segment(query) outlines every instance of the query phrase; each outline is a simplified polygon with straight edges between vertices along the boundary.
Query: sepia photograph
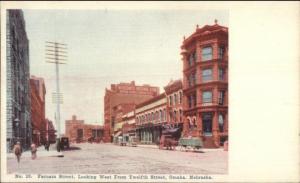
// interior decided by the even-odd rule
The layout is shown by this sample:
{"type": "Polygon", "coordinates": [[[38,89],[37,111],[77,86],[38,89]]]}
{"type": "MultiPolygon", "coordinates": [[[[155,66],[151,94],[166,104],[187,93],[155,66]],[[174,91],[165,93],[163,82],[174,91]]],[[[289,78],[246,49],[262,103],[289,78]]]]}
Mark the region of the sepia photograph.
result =
{"type": "MultiPolygon", "coordinates": [[[[241,78],[249,77],[258,82],[256,87],[260,88],[262,79],[257,80],[260,70],[254,71],[245,57],[244,61],[237,59],[237,55],[244,53],[238,51],[240,41],[247,45],[254,37],[245,37],[242,31],[237,31],[235,24],[228,20],[233,17],[238,18],[228,6],[216,8],[191,8],[191,5],[180,8],[180,3],[172,8],[163,8],[157,4],[150,8],[143,8],[133,3],[130,7],[98,5],[89,9],[81,7],[53,4],[49,7],[40,6],[8,7],[1,9],[2,20],[1,27],[2,42],[1,51],[5,55],[1,57],[1,152],[1,173],[8,177],[7,181],[22,182],[59,182],[63,181],[74,182],[112,182],[181,182],[226,181],[230,173],[230,166],[233,173],[240,168],[236,162],[249,164],[260,160],[245,153],[255,151],[256,142],[267,144],[261,136],[260,131],[243,131],[237,130],[238,125],[248,126],[248,120],[253,122],[252,128],[261,128],[259,121],[265,121],[266,113],[257,122],[247,115],[247,111],[262,109],[263,105],[254,110],[252,102],[257,102],[253,97],[260,94],[248,88],[247,79],[241,82],[241,78]],[[234,39],[241,34],[247,41],[234,39]],[[251,102],[242,102],[241,97],[251,102]],[[238,148],[240,143],[247,148],[238,148]],[[256,140],[248,141],[254,135],[256,140]],[[234,62],[230,61],[233,54],[234,62]]],[[[231,180],[242,180],[236,172],[231,180]]],[[[279,65],[275,68],[287,68],[287,66],[279,65]]],[[[261,155],[267,154],[262,150],[261,155]]],[[[240,28],[249,29],[245,26],[240,28]]]]}

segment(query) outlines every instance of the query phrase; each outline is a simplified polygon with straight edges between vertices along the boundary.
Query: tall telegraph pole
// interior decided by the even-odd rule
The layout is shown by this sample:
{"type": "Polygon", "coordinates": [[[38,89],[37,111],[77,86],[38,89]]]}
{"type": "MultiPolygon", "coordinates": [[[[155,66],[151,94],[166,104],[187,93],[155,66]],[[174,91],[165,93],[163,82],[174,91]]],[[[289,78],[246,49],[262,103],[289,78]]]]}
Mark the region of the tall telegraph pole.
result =
{"type": "Polygon", "coordinates": [[[46,55],[46,62],[55,64],[56,76],[56,92],[52,93],[52,99],[54,104],[55,102],[56,106],[56,117],[55,117],[57,128],[57,150],[60,151],[60,146],[59,148],[60,140],[60,105],[63,101],[63,96],[61,92],[60,94],[59,75],[59,64],[66,64],[67,58],[67,45],[62,43],[46,41],[46,51],[45,49],[46,55]]]}

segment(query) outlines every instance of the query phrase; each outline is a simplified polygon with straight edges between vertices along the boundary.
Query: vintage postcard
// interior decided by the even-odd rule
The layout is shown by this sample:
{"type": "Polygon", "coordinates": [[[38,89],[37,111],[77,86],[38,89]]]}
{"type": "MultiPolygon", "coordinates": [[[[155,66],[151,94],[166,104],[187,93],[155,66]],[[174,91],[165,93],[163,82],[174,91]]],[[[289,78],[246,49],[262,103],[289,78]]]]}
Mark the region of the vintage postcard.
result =
{"type": "MultiPolygon", "coordinates": [[[[294,154],[300,149],[294,145],[299,141],[295,138],[292,143],[287,143],[280,152],[284,157],[289,152],[290,158],[279,158],[273,165],[283,165],[282,177],[270,177],[262,173],[269,172],[277,172],[282,169],[272,169],[261,171],[261,175],[256,171],[248,171],[248,165],[257,166],[269,164],[263,160],[262,156],[270,162],[274,156],[266,156],[271,149],[259,149],[269,143],[261,141],[269,139],[268,133],[261,137],[261,131],[251,131],[250,128],[265,128],[268,111],[262,114],[246,113],[251,105],[253,112],[265,105],[263,103],[256,109],[252,108],[257,95],[268,100],[263,91],[257,92],[263,78],[257,79],[265,68],[269,59],[262,59],[260,69],[250,71],[257,62],[244,62],[254,55],[248,57],[242,45],[250,45],[258,32],[253,28],[254,35],[240,36],[254,21],[249,19],[249,26],[244,18],[253,15],[239,3],[240,10],[227,3],[189,2],[146,2],[142,3],[134,2],[91,2],[87,3],[79,2],[6,2],[1,4],[1,140],[1,179],[5,182],[213,182],[236,181],[296,181],[299,177],[299,157],[294,154]],[[245,127],[254,114],[258,118],[247,131],[245,127]],[[256,88],[249,89],[252,79],[257,82],[256,88]],[[252,148],[258,148],[262,154],[257,154],[252,148]],[[253,145],[253,135],[258,143],[253,145]],[[245,167],[238,166],[245,162],[245,167]]],[[[280,13],[290,10],[286,17],[292,17],[299,22],[295,15],[300,14],[290,3],[276,10],[280,13]]],[[[283,69],[298,73],[290,70],[292,64],[296,65],[292,58],[289,65],[283,62],[269,67],[275,79],[278,75],[272,69],[283,69]]],[[[286,106],[294,110],[280,106],[293,120],[297,119],[294,103],[286,106]]],[[[277,25],[257,21],[258,28],[277,25]]],[[[289,139],[289,132],[282,130],[282,135],[289,139]]],[[[297,54],[297,45],[289,53],[297,54]]],[[[265,36],[266,41],[274,37],[270,34],[265,36]]],[[[288,21],[286,25],[288,32],[292,26],[288,21]]],[[[285,87],[294,87],[291,80],[285,87]]],[[[288,103],[290,98],[278,99],[288,103]]],[[[265,10],[275,9],[264,5],[265,10]]],[[[287,79],[291,79],[293,75],[286,75],[287,79]]],[[[271,112],[279,109],[270,107],[271,112]]],[[[290,93],[296,97],[299,93],[290,93]]],[[[258,15],[263,11],[257,10],[258,15]]],[[[260,51],[257,56],[263,55],[260,51]]]]}

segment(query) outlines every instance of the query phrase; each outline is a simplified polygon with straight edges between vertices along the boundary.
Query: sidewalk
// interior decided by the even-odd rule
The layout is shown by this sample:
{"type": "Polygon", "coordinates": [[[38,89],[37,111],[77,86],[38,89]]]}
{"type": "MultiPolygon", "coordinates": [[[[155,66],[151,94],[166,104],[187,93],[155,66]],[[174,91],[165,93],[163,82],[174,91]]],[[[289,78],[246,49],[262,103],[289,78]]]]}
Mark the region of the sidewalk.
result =
{"type": "MultiPolygon", "coordinates": [[[[39,146],[37,149],[37,157],[64,157],[63,153],[62,151],[58,152],[57,151],[54,144],[53,143],[50,147],[49,151],[46,150],[44,146],[39,146]]],[[[24,152],[23,152],[21,156],[22,157],[31,157],[31,152],[32,151],[28,150],[24,152]]],[[[15,154],[13,153],[7,153],[7,158],[15,158],[15,154]]]]}
{"type": "MultiPolygon", "coordinates": [[[[224,149],[222,148],[201,148],[198,150],[205,152],[220,151],[224,151],[224,149]]],[[[137,147],[148,148],[158,149],[158,145],[148,144],[149,145],[145,144],[138,144],[137,147]]],[[[178,151],[183,150],[181,151],[185,151],[185,149],[181,149],[180,145],[179,147],[178,145],[175,150],[178,151]]],[[[190,148],[189,150],[191,150],[190,148]]]]}

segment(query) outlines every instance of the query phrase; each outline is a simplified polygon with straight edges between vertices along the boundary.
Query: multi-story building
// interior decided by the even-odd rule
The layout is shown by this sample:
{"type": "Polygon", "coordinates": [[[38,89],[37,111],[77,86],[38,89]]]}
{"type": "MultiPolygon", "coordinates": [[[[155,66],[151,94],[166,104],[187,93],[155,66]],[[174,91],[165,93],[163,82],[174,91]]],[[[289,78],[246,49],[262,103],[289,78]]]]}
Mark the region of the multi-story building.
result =
{"type": "Polygon", "coordinates": [[[88,138],[94,137],[95,138],[103,139],[103,126],[99,125],[86,124],[85,125],[84,120],[78,120],[75,115],[73,115],[71,120],[66,120],[65,125],[65,132],[64,136],[68,137],[70,142],[74,143],[75,142],[85,142],[89,139],[88,138]]]}
{"type": "Polygon", "coordinates": [[[183,59],[183,99],[184,125],[183,136],[201,137],[204,141],[204,147],[219,147],[228,137],[228,65],[228,28],[218,25],[216,20],[214,25],[206,25],[200,29],[197,25],[196,31],[192,35],[185,39],[185,37],[181,47],[183,59]]]}
{"type": "Polygon", "coordinates": [[[32,129],[32,139],[35,144],[38,145],[44,144],[46,141],[46,126],[47,126],[45,118],[45,97],[46,91],[44,82],[43,78],[39,78],[34,76],[31,76],[30,82],[31,94],[31,119],[32,125],[31,123],[32,129]]]}
{"type": "Polygon", "coordinates": [[[182,83],[181,79],[178,80],[174,80],[176,81],[171,80],[168,85],[164,87],[165,92],[167,100],[167,122],[173,127],[179,127],[181,131],[183,128],[183,108],[182,110],[183,98],[182,83]]]}
{"type": "Polygon", "coordinates": [[[132,82],[128,83],[112,84],[110,89],[106,89],[104,99],[104,142],[110,142],[112,141],[113,133],[113,122],[115,119],[115,117],[113,113],[113,108],[118,105],[123,103],[124,104],[132,103],[137,104],[158,95],[159,93],[159,88],[148,85],[137,86],[133,80],[132,82]]]}
{"type": "Polygon", "coordinates": [[[55,143],[56,141],[56,131],[55,129],[52,121],[46,118],[46,140],[51,143],[55,143]]]}
{"type": "Polygon", "coordinates": [[[30,75],[29,71],[29,43],[26,32],[25,27],[25,22],[22,10],[7,10],[6,23],[6,79],[7,85],[6,89],[7,103],[6,109],[7,113],[6,117],[7,143],[7,150],[10,151],[17,140],[21,141],[21,146],[25,149],[29,149],[31,142],[31,136],[32,132],[30,110],[31,112],[30,101],[30,94],[29,79],[30,75]]]}
{"type": "Polygon", "coordinates": [[[123,121],[122,130],[122,135],[125,141],[128,142],[130,141],[130,138],[135,138],[136,136],[136,127],[135,114],[135,110],[132,110],[132,111],[125,113],[122,117],[123,121]]]}
{"type": "Polygon", "coordinates": [[[167,101],[165,93],[163,93],[159,95],[139,104],[136,107],[135,114],[136,124],[137,130],[136,128],[137,137],[139,138],[140,142],[144,144],[148,144],[157,143],[159,140],[161,136],[162,132],[162,125],[166,124],[167,122],[167,101]]]}
{"type": "Polygon", "coordinates": [[[113,108],[113,115],[112,122],[113,132],[114,130],[113,134],[115,137],[117,133],[120,134],[122,134],[118,132],[122,132],[122,127],[125,122],[123,119],[123,116],[130,111],[133,111],[135,108],[135,104],[133,103],[128,103],[130,104],[124,103],[118,105],[113,108]]]}

